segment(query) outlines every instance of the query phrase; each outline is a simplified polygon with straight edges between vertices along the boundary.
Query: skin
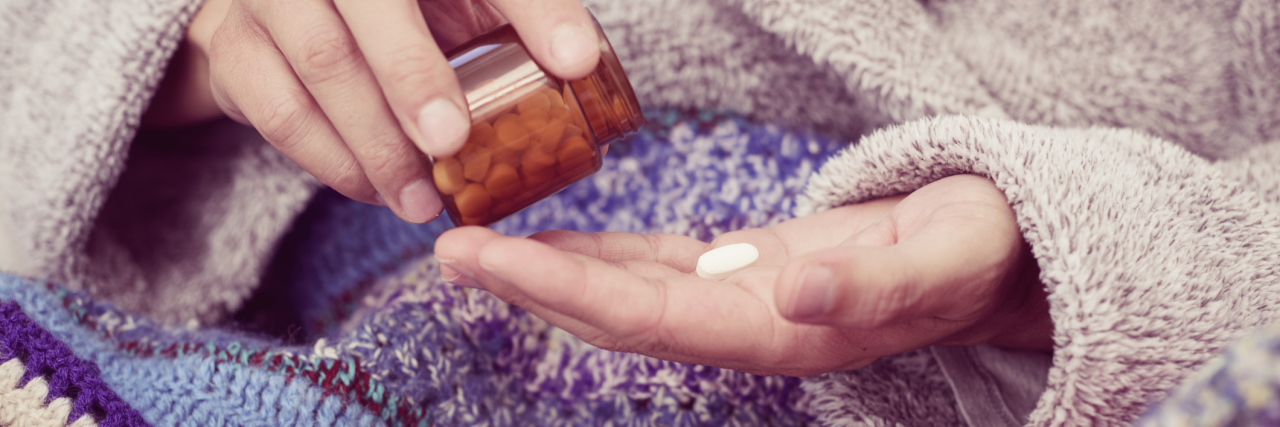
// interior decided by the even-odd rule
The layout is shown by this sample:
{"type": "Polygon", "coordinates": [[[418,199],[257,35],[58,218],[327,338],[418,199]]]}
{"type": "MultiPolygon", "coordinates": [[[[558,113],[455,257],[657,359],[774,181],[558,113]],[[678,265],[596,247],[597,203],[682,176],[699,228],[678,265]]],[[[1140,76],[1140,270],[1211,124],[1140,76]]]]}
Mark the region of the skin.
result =
{"type": "Polygon", "coordinates": [[[989,179],[963,174],[940,180],[908,195],[885,198],[790,220],[774,227],[726,233],[710,244],[683,236],[550,231],[523,238],[505,237],[483,227],[464,227],[446,232],[435,245],[444,279],[461,286],[484,289],[604,349],[639,353],[673,361],[724,367],[752,373],[804,376],[862,367],[881,357],[931,345],[968,345],[987,342],[1015,348],[1052,350],[1052,323],[1038,271],[1005,198],[989,179]],[[720,282],[693,275],[698,256],[712,248],[743,242],[754,244],[762,253],[758,263],[720,282]],[[804,276],[830,285],[829,290],[816,293],[807,311],[799,301],[804,276]]]}
{"type": "Polygon", "coordinates": [[[374,2],[358,0],[208,0],[193,19],[185,41],[143,122],[150,127],[182,126],[224,115],[258,129],[266,140],[319,180],[352,199],[387,206],[404,220],[420,224],[437,218],[443,206],[430,181],[427,156],[447,156],[456,153],[468,136],[470,121],[464,96],[443,52],[502,23],[510,21],[537,62],[557,77],[573,80],[587,75],[599,61],[598,40],[588,13],[577,0],[391,0],[374,2]]]}
{"type": "MultiPolygon", "coordinates": [[[[446,232],[435,245],[444,279],[458,285],[484,289],[531,312],[599,347],[761,374],[812,375],[864,366],[880,357],[931,345],[963,345],[987,342],[1010,347],[1052,350],[1052,323],[1039,273],[1003,194],[986,178],[964,175],[939,180],[912,193],[839,208],[765,228],[729,232],[710,244],[681,236],[549,231],[524,239],[501,236],[486,228],[464,227],[446,232]],[[762,251],[758,264],[720,282],[694,276],[697,256],[713,248],[746,241],[762,251]]],[[[470,121],[463,117],[447,121],[426,106],[434,101],[466,111],[457,81],[441,52],[509,19],[542,66],[564,79],[581,78],[598,61],[597,50],[552,41],[563,28],[591,29],[588,16],[575,0],[494,0],[490,2],[459,0],[361,2],[354,0],[209,0],[195,17],[143,124],[152,127],[183,126],[225,115],[256,127],[266,139],[318,179],[353,199],[388,206],[407,222],[426,222],[438,216],[441,202],[427,179],[425,155],[451,155],[463,144],[470,121]],[[567,55],[552,50],[552,46],[569,47],[567,55]]],[[[595,32],[585,31],[576,41],[595,46],[595,32]]]]}

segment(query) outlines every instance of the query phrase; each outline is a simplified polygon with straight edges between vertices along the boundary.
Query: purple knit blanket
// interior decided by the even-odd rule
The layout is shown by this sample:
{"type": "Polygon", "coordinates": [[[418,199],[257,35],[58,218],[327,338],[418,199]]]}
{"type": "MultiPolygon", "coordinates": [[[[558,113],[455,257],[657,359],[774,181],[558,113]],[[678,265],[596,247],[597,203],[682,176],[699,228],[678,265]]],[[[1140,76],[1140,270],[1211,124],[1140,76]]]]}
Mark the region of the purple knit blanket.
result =
{"type": "MultiPolygon", "coordinates": [[[[42,395],[19,408],[4,404],[0,416],[46,413],[68,425],[276,425],[800,425],[808,421],[798,378],[760,376],[600,350],[480,291],[457,288],[440,281],[431,253],[435,238],[447,227],[447,219],[422,226],[404,224],[384,209],[351,202],[332,192],[320,193],[287,236],[260,289],[232,323],[170,329],[52,284],[0,275],[0,386],[42,395]]],[[[708,240],[725,231],[772,224],[789,218],[795,199],[820,161],[841,147],[840,141],[749,123],[732,114],[697,111],[649,111],[650,123],[641,134],[611,148],[602,172],[493,227],[508,235],[526,235],[544,229],[679,233],[708,240]]]]}

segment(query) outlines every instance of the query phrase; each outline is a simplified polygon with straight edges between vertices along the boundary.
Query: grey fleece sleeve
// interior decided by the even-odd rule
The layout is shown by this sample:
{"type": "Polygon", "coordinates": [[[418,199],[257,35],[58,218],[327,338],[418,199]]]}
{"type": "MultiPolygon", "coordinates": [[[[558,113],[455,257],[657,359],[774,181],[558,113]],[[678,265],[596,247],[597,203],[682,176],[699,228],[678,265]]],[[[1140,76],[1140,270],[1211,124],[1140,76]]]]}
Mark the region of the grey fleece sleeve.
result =
{"type": "Polygon", "coordinates": [[[276,243],[314,189],[313,181],[264,143],[255,131],[226,122],[184,132],[151,135],[146,143],[134,143],[140,119],[201,0],[0,0],[0,163],[0,270],[59,282],[84,289],[127,310],[151,314],[165,322],[214,320],[236,308],[250,294],[276,243]]]}
{"type": "Polygon", "coordinates": [[[182,39],[185,26],[199,6],[200,0],[128,0],[118,1],[50,0],[7,0],[0,3],[0,105],[0,129],[4,129],[0,153],[0,219],[0,269],[38,277],[68,280],[83,273],[88,267],[83,255],[95,217],[124,168],[127,151],[147,102],[161,80],[165,66],[182,39]]]}
{"type": "MultiPolygon", "coordinates": [[[[1054,325],[1055,350],[1047,387],[1031,416],[1031,425],[1122,425],[1130,422],[1232,338],[1277,318],[1280,279],[1274,270],[1280,250],[1280,221],[1260,195],[1206,161],[1173,144],[1135,131],[1107,129],[1064,129],[1030,126],[1008,121],[951,116],[921,120],[879,131],[829,161],[811,181],[802,209],[809,212],[913,190],[950,174],[973,173],[990,177],[1005,194],[1041,269],[1041,279],[1048,291],[1054,325]]],[[[827,398],[813,408],[823,423],[841,424],[835,417],[847,399],[827,398]]],[[[808,381],[807,390],[839,390],[852,373],[834,373],[808,381]]]]}
{"type": "Polygon", "coordinates": [[[1252,147],[1240,155],[1230,159],[1216,162],[1215,166],[1225,175],[1259,194],[1265,202],[1269,204],[1273,212],[1280,212],[1280,140],[1252,147]]]}
{"type": "Polygon", "coordinates": [[[604,28],[625,69],[642,105],[647,107],[729,109],[770,123],[813,129],[848,138],[854,138],[887,120],[874,106],[847,89],[844,77],[836,70],[819,66],[808,56],[797,51],[788,39],[762,30],[743,9],[732,1],[716,0],[584,0],[583,4],[591,10],[604,28]]]}

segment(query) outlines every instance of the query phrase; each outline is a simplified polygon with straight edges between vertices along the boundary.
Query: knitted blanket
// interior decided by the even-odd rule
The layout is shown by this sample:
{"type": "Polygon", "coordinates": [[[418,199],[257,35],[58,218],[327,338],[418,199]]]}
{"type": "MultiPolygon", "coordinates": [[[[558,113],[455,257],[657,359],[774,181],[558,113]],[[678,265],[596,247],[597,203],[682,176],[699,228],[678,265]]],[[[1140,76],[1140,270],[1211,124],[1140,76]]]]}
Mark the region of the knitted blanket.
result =
{"type": "MultiPolygon", "coordinates": [[[[1129,422],[1230,340],[1276,319],[1280,179],[1280,4],[1275,0],[1087,1],[731,0],[588,1],[613,42],[642,100],[658,124],[629,146],[641,151],[611,155],[603,173],[495,228],[516,235],[549,228],[682,233],[706,239],[726,230],[766,225],[795,215],[909,190],[953,173],[983,173],[1006,193],[1043,274],[1055,325],[1052,366],[1034,408],[1004,410],[1006,423],[1115,425],[1129,422]],[[732,109],[761,125],[656,108],[732,109]],[[842,152],[839,143],[885,127],[842,152]]],[[[383,213],[314,193],[317,184],[247,129],[222,123],[171,133],[136,134],[138,120],[198,0],[7,0],[0,3],[0,200],[0,269],[0,302],[14,302],[26,316],[8,315],[14,325],[35,325],[75,353],[55,366],[97,365],[101,381],[146,420],[160,424],[493,423],[693,423],[953,424],[975,421],[964,380],[946,374],[980,356],[926,349],[890,357],[866,368],[808,379],[764,378],[595,350],[481,293],[440,286],[428,251],[439,224],[415,228],[393,222],[383,213]]],[[[136,418],[94,384],[66,386],[53,364],[36,361],[57,347],[0,352],[26,395],[45,393],[42,410],[67,423],[136,418]]]]}
{"type": "MultiPolygon", "coordinates": [[[[711,367],[685,365],[596,349],[485,293],[443,284],[429,255],[434,237],[445,229],[441,222],[420,226],[405,224],[383,209],[354,202],[325,191],[313,201],[283,245],[267,283],[229,325],[212,328],[169,328],[58,285],[11,277],[0,278],[0,297],[8,320],[42,345],[15,346],[14,357],[28,368],[7,371],[21,390],[48,376],[47,400],[34,400],[21,415],[55,411],[63,397],[76,403],[72,412],[56,412],[67,425],[87,414],[101,425],[143,419],[159,425],[731,425],[799,425],[811,420],[799,378],[755,376],[711,367]],[[108,400],[113,403],[80,409],[79,402],[108,400]]],[[[642,134],[612,148],[604,169],[595,176],[495,226],[504,233],[525,234],[548,228],[686,233],[707,238],[726,230],[771,224],[789,218],[793,202],[820,161],[843,145],[826,137],[751,124],[737,116],[693,111],[649,110],[650,123],[642,134]]],[[[864,416],[913,424],[959,424],[956,411],[910,413],[906,408],[921,404],[951,408],[950,391],[926,351],[878,363],[859,371],[865,391],[880,395],[864,416]]]]}

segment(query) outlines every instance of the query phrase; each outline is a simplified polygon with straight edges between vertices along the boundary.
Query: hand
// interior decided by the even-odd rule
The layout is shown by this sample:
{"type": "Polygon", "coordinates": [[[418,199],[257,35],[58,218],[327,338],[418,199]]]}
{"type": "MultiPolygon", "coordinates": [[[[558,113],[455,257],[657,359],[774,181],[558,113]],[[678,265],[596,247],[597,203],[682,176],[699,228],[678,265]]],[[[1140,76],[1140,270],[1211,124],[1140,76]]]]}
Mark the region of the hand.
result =
{"type": "Polygon", "coordinates": [[[526,239],[503,237],[486,228],[466,227],[446,232],[435,245],[443,277],[456,284],[482,288],[602,348],[644,354],[673,361],[717,366],[761,374],[811,375],[861,367],[880,357],[931,345],[965,345],[986,342],[1025,348],[1050,349],[1051,320],[1037,269],[1003,194],[986,178],[966,175],[945,178],[909,194],[848,206],[791,220],[773,227],[726,233],[710,244],[681,236],[614,233],[543,232],[526,239]],[[698,256],[711,248],[741,242],[753,243],[761,252],[758,263],[720,282],[692,275],[698,256]]]}
{"type": "Polygon", "coordinates": [[[570,79],[586,76],[598,61],[598,40],[588,13],[577,0],[422,0],[361,1],[357,0],[209,0],[195,20],[216,21],[213,32],[193,24],[190,36],[196,48],[207,52],[212,98],[229,117],[257,128],[266,140],[322,182],[354,200],[388,206],[402,219],[419,224],[437,218],[443,206],[430,181],[427,161],[421,153],[437,156],[453,155],[466,140],[470,124],[468,109],[456,76],[441,52],[509,20],[538,62],[559,77],[570,79]]]}

